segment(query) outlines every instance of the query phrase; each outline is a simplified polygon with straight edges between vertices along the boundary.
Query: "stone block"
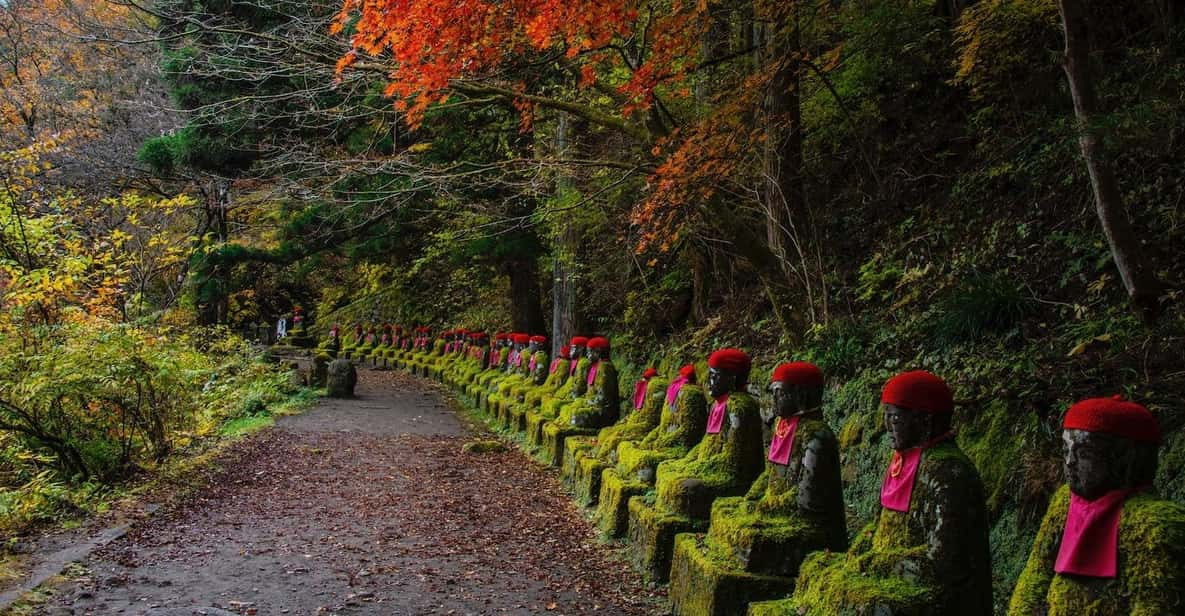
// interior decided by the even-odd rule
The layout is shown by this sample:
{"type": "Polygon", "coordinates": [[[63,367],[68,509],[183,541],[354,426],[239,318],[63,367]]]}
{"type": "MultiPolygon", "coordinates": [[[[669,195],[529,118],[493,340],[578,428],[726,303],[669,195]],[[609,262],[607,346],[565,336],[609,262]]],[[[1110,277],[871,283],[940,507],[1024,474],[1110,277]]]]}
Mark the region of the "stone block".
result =
{"type": "Polygon", "coordinates": [[[677,616],[732,616],[745,613],[749,603],[785,597],[793,591],[794,579],[790,578],[749,573],[736,568],[731,554],[719,553],[705,541],[702,534],[684,533],[676,536],[668,593],[673,613],[677,616]]]}

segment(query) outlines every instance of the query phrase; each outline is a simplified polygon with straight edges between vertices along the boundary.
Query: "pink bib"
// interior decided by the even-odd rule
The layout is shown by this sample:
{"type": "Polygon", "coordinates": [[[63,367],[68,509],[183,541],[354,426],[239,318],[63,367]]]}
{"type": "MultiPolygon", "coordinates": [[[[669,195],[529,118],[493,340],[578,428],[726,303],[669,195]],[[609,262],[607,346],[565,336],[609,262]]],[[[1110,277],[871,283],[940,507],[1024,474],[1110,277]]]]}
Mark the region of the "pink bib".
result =
{"type": "Polygon", "coordinates": [[[895,451],[885,475],[881,492],[881,503],[883,507],[894,511],[903,512],[909,511],[912,493],[923,452],[927,449],[953,436],[950,432],[934,439],[919,447],[907,450],[903,453],[895,451]]]}
{"type": "Polygon", "coordinates": [[[555,372],[559,362],[562,360],[558,358],[554,359],[554,361],[553,359],[549,368],[549,374],[551,374],[555,372]]]}
{"type": "Polygon", "coordinates": [[[645,400],[645,396],[647,387],[647,380],[640,380],[635,383],[635,387],[633,397],[633,407],[636,411],[641,409],[645,400]]]}
{"type": "Polygon", "coordinates": [[[570,363],[569,372],[569,376],[575,375],[574,374],[577,368],[578,362],[578,360],[572,360],[570,363]]]}
{"type": "Polygon", "coordinates": [[[789,420],[779,417],[769,448],[768,460],[783,466],[787,465],[793,445],[800,416],[793,416],[789,420]]]}
{"type": "Polygon", "coordinates": [[[674,378],[668,387],[665,400],[672,412],[675,410],[679,392],[681,388],[688,380],[684,377],[674,378]]]}
{"type": "Polygon", "coordinates": [[[1125,499],[1141,489],[1122,489],[1110,491],[1094,500],[1087,500],[1071,492],[1069,508],[1062,538],[1054,568],[1056,573],[1079,575],[1102,578],[1115,578],[1117,573],[1118,533],[1125,499]]]}
{"type": "Polygon", "coordinates": [[[717,434],[721,432],[727,408],[728,395],[726,395],[714,403],[707,422],[706,434],[717,434]]]}
{"type": "Polygon", "coordinates": [[[537,359],[533,354],[528,364],[528,371],[532,373],[534,372],[537,364],[537,359]]]}
{"type": "Polygon", "coordinates": [[[586,380],[586,384],[591,387],[595,381],[600,361],[591,366],[588,374],[586,380]]]}

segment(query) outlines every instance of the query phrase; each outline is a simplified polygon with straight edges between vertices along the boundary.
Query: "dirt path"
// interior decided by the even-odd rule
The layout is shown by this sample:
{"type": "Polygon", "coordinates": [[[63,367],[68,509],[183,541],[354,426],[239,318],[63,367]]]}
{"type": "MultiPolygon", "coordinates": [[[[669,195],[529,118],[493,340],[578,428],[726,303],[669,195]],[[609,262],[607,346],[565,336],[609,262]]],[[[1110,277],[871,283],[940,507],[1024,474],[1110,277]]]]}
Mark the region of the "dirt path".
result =
{"type": "Polygon", "coordinates": [[[648,614],[660,611],[619,556],[595,542],[593,531],[559,488],[555,477],[516,451],[482,455],[461,453],[461,445],[472,435],[431,388],[398,374],[362,372],[358,400],[330,401],[232,447],[212,485],[180,508],[155,516],[86,561],[87,579],[58,597],[53,614],[381,614],[648,614]]]}

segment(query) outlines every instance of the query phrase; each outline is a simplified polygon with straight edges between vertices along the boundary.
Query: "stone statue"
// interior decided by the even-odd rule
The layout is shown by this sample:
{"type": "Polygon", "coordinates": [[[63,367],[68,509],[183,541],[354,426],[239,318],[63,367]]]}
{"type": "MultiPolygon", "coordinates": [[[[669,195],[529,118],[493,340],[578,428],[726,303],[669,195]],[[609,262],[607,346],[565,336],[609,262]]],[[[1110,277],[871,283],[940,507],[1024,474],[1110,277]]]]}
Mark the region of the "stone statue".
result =
{"type": "Polygon", "coordinates": [[[702,441],[683,458],[664,461],[658,465],[654,494],[630,498],[629,505],[631,558],[637,567],[652,580],[662,582],[668,578],[676,533],[700,532],[706,529],[712,503],[718,497],[744,495],[764,468],[762,421],[757,403],[746,391],[751,363],[748,355],[738,349],[720,349],[709,357],[708,394],[713,400],[702,441]]]}
{"type": "Polygon", "coordinates": [[[586,354],[587,337],[577,336],[571,339],[569,346],[568,378],[550,394],[543,396],[537,409],[528,409],[526,422],[527,426],[526,437],[528,447],[539,448],[543,445],[543,426],[557,417],[561,406],[578,398],[584,394],[587,388],[587,376],[591,363],[586,354]]]}
{"type": "Polygon", "coordinates": [[[668,383],[661,379],[653,379],[647,389],[655,388],[654,394],[660,398],[661,414],[659,424],[640,441],[623,440],[609,457],[614,466],[603,471],[596,518],[602,534],[610,538],[618,538],[625,535],[629,525],[628,506],[631,497],[643,495],[653,487],[656,468],[662,461],[683,458],[701,439],[704,433],[708,414],[705,394],[697,382],[695,366],[689,364],[681,368],[678,375],[668,383]]]}
{"type": "Polygon", "coordinates": [[[661,380],[653,387],[649,386],[657,375],[657,369],[647,368],[634,385],[630,403],[631,412],[615,425],[603,429],[594,437],[571,437],[565,443],[564,477],[571,477],[570,483],[578,503],[584,506],[595,505],[599,496],[602,473],[616,462],[615,454],[620,442],[640,440],[658,425],[662,412],[666,382],[661,380]]]}
{"type": "Polygon", "coordinates": [[[544,425],[544,457],[552,466],[561,467],[564,457],[565,440],[572,437],[596,435],[601,429],[616,423],[620,413],[620,403],[617,370],[611,359],[611,351],[608,339],[603,337],[594,337],[587,342],[587,353],[590,364],[585,379],[585,394],[558,409],[556,419],[544,425]]]}
{"type": "Polygon", "coordinates": [[[822,417],[823,373],[814,365],[802,362],[780,364],[773,373],[771,383],[775,424],[764,471],[745,496],[719,498],[712,504],[708,534],[685,533],[677,536],[671,570],[670,598],[676,615],[721,616],[743,613],[747,603],[784,596],[792,590],[800,563],[808,553],[819,550],[842,551],[847,545],[838,441],[822,417]]]}
{"type": "Polygon", "coordinates": [[[526,382],[529,359],[528,352],[530,336],[524,333],[513,333],[511,337],[511,350],[508,356],[504,374],[498,376],[491,380],[487,402],[487,406],[499,425],[505,428],[509,426],[510,420],[508,399],[513,388],[518,385],[526,382]]]}
{"type": "Polygon", "coordinates": [[[327,393],[329,397],[338,398],[348,398],[353,397],[357,379],[356,369],[351,361],[344,359],[337,359],[329,363],[327,374],[327,393]]]}
{"type": "Polygon", "coordinates": [[[1086,399],[1073,405],[1064,417],[1062,438],[1067,485],[1056,493],[1045,516],[1028,561],[1010,600],[1008,616],[1064,616],[1147,614],[1180,614],[1185,612],[1185,506],[1158,497],[1153,487],[1161,435],[1157,419],[1142,405],[1118,397],[1086,399]]]}
{"type": "Polygon", "coordinates": [[[562,345],[557,357],[551,360],[550,364],[546,367],[546,377],[542,385],[532,388],[526,388],[523,392],[522,402],[514,404],[511,409],[512,422],[524,430],[530,430],[530,425],[528,421],[529,414],[539,408],[543,399],[554,395],[556,391],[566,383],[569,377],[569,358],[571,354],[570,345],[562,345]]]}
{"type": "Polygon", "coordinates": [[[540,335],[530,336],[528,346],[525,352],[527,359],[521,366],[522,377],[509,384],[508,391],[502,402],[502,408],[498,411],[507,426],[516,431],[526,431],[526,414],[522,404],[525,400],[527,392],[543,385],[548,377],[548,353],[545,349],[547,341],[547,337],[540,335]]]}
{"type": "MultiPolygon", "coordinates": [[[[951,430],[953,395],[943,380],[923,370],[896,375],[885,386],[880,400],[892,455],[881,486],[881,507],[876,520],[857,536],[847,554],[816,552],[803,561],[789,609],[802,614],[864,613],[989,616],[993,611],[987,515],[982,485],[976,469],[955,443],[951,430]]],[[[786,613],[776,609],[776,604],[757,603],[749,609],[752,614],[786,613]]]]}

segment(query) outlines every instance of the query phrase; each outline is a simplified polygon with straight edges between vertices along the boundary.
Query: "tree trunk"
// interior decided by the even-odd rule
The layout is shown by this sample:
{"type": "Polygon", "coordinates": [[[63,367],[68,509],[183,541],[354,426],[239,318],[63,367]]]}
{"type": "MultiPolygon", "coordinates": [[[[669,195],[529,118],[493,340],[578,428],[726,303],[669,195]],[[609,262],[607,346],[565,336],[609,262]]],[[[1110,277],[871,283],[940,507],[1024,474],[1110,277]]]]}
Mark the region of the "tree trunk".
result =
{"type": "Polygon", "coordinates": [[[1097,214],[1117,268],[1132,305],[1146,321],[1154,320],[1158,311],[1159,285],[1146,261],[1129,221],[1118,185],[1095,121],[1098,105],[1089,67],[1088,17],[1080,0],[1059,0],[1065,35],[1065,49],[1063,62],[1079,126],[1079,145],[1090,177],[1097,214]]]}
{"type": "Polygon", "coordinates": [[[510,280],[511,307],[512,327],[514,331],[532,334],[539,334],[545,331],[545,325],[542,311],[538,278],[538,268],[534,259],[525,259],[518,261],[511,262],[508,273],[510,280]]]}
{"type": "MultiPolygon", "coordinates": [[[[765,180],[763,198],[766,215],[766,239],[787,283],[793,283],[794,273],[792,258],[803,262],[806,253],[796,240],[807,236],[797,232],[807,221],[804,183],[802,174],[803,160],[803,140],[799,86],[801,66],[793,56],[799,52],[799,35],[796,15],[788,15],[769,32],[767,61],[776,63],[776,70],[771,81],[766,103],[764,168],[765,180]]],[[[805,265],[800,276],[807,312],[813,318],[814,305],[809,274],[805,265]]]]}
{"type": "MultiPolygon", "coordinates": [[[[579,234],[569,217],[565,217],[553,245],[553,306],[552,329],[552,357],[557,357],[561,346],[565,345],[571,337],[578,333],[579,317],[576,295],[576,287],[573,278],[579,247],[579,234]]],[[[568,155],[568,146],[567,133],[569,120],[566,114],[560,112],[557,122],[555,138],[555,148],[558,157],[563,158],[568,155]]],[[[561,175],[557,185],[557,191],[562,193],[567,187],[567,180],[561,175]]]]}

